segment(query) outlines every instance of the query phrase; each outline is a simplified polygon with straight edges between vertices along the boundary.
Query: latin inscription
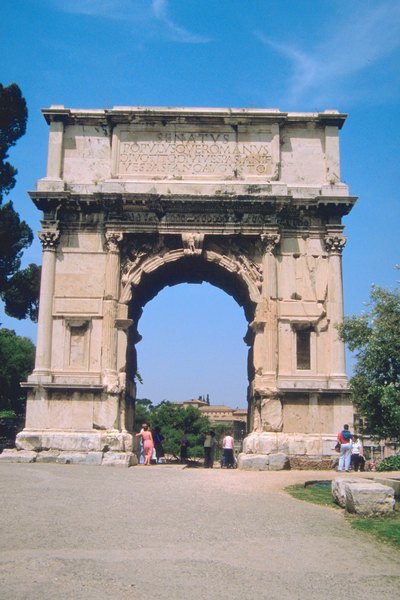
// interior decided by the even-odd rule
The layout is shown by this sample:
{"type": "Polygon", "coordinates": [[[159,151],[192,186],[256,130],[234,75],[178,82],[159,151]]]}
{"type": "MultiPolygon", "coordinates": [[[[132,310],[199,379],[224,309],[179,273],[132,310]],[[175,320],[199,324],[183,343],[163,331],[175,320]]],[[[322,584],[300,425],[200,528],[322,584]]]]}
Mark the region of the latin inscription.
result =
{"type": "Polygon", "coordinates": [[[121,131],[118,162],[118,174],[121,178],[125,176],[170,177],[177,178],[204,177],[211,176],[223,178],[233,178],[247,175],[271,177],[274,173],[274,163],[271,153],[271,135],[264,140],[256,139],[237,140],[235,132],[204,132],[200,131],[170,132],[145,132],[121,131]]]}

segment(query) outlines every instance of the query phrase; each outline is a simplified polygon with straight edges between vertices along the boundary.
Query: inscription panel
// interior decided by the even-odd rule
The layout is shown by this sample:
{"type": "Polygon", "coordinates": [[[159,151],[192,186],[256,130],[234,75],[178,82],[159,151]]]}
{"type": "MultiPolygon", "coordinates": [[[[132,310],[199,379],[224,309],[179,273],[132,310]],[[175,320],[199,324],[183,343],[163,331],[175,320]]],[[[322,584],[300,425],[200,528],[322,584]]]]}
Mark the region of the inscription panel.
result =
{"type": "Polygon", "coordinates": [[[177,127],[167,126],[156,129],[142,126],[118,127],[114,137],[113,145],[114,159],[114,176],[125,179],[229,179],[260,178],[277,179],[277,169],[279,145],[278,130],[274,127],[254,128],[208,127],[207,129],[193,126],[177,127]]]}

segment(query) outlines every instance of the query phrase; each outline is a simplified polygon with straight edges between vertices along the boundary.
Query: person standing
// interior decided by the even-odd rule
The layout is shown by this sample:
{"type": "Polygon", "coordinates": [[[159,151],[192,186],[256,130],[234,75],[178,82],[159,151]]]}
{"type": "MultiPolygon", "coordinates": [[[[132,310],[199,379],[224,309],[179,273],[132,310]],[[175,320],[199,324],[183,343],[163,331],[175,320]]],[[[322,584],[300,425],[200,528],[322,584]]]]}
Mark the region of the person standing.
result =
{"type": "Polygon", "coordinates": [[[135,436],[137,437],[141,436],[143,442],[144,454],[144,465],[147,466],[151,464],[151,460],[154,447],[153,437],[151,432],[149,429],[147,424],[144,424],[142,430],[135,436]]]}
{"type": "Polygon", "coordinates": [[[349,472],[350,468],[351,455],[352,443],[352,435],[349,429],[349,425],[345,424],[342,431],[338,433],[337,439],[340,444],[340,451],[338,471],[344,471],[349,472]]]}
{"type": "Polygon", "coordinates": [[[228,432],[223,439],[223,457],[224,465],[228,468],[234,468],[234,439],[231,433],[232,432],[228,432]]]}
{"type": "Polygon", "coordinates": [[[187,455],[188,449],[188,445],[189,445],[188,441],[187,432],[185,431],[181,437],[180,440],[180,461],[181,463],[185,463],[187,462],[188,454],[187,455]]]}
{"type": "Polygon", "coordinates": [[[165,438],[161,432],[160,426],[156,426],[154,430],[153,438],[155,451],[156,455],[156,460],[157,464],[160,463],[160,459],[165,457],[165,455],[163,446],[163,442],[165,438]]]}
{"type": "Polygon", "coordinates": [[[353,467],[355,472],[359,471],[364,471],[365,460],[363,454],[363,447],[361,439],[356,435],[354,435],[353,438],[351,453],[351,463],[353,467]]]}
{"type": "Polygon", "coordinates": [[[215,450],[217,445],[217,441],[215,431],[210,431],[211,439],[211,443],[210,462],[210,468],[213,468],[215,456],[215,450]]]}
{"type": "Polygon", "coordinates": [[[212,443],[212,439],[211,432],[207,431],[205,434],[204,445],[203,443],[204,455],[204,468],[209,468],[211,465],[211,457],[212,443]]]}

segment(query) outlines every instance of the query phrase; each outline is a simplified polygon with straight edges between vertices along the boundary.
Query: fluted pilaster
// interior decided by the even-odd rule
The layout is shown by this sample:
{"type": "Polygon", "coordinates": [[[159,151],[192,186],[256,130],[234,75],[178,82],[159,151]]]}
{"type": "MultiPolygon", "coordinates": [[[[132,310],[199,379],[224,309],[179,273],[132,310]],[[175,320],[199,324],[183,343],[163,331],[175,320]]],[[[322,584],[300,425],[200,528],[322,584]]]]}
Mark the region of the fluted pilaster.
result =
{"type": "Polygon", "coordinates": [[[34,378],[39,375],[43,377],[49,376],[51,368],[52,340],[53,318],[52,313],[55,281],[56,252],[59,241],[60,234],[59,229],[55,228],[50,230],[44,230],[39,233],[39,237],[43,248],[39,305],[38,325],[36,355],[34,378]]]}
{"type": "Polygon", "coordinates": [[[332,377],[346,377],[345,352],[344,344],[339,337],[336,325],[342,323],[344,314],[343,299],[342,264],[342,252],[346,242],[346,238],[341,234],[342,228],[341,229],[329,231],[325,237],[325,246],[329,256],[328,283],[328,298],[327,315],[330,322],[330,346],[331,350],[330,357],[330,373],[332,377]]]}
{"type": "Polygon", "coordinates": [[[119,293],[120,275],[120,256],[119,245],[123,237],[122,233],[118,232],[107,232],[105,248],[107,252],[106,260],[105,283],[105,290],[103,302],[103,321],[102,344],[102,370],[104,374],[117,373],[117,352],[118,334],[116,326],[117,310],[117,305],[119,293]]]}

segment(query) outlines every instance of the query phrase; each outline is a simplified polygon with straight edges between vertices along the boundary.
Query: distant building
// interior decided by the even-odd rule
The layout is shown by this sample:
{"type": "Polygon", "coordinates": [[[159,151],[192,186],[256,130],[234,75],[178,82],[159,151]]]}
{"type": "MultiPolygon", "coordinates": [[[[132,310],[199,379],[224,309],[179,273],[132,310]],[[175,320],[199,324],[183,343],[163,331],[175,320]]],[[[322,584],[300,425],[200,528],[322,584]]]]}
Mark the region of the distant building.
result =
{"type": "Polygon", "coordinates": [[[246,434],[247,414],[247,410],[238,408],[234,409],[223,405],[210,405],[205,401],[197,399],[198,400],[189,400],[181,403],[184,407],[193,406],[199,409],[201,413],[208,417],[211,423],[231,425],[235,439],[243,439],[246,434]]]}

